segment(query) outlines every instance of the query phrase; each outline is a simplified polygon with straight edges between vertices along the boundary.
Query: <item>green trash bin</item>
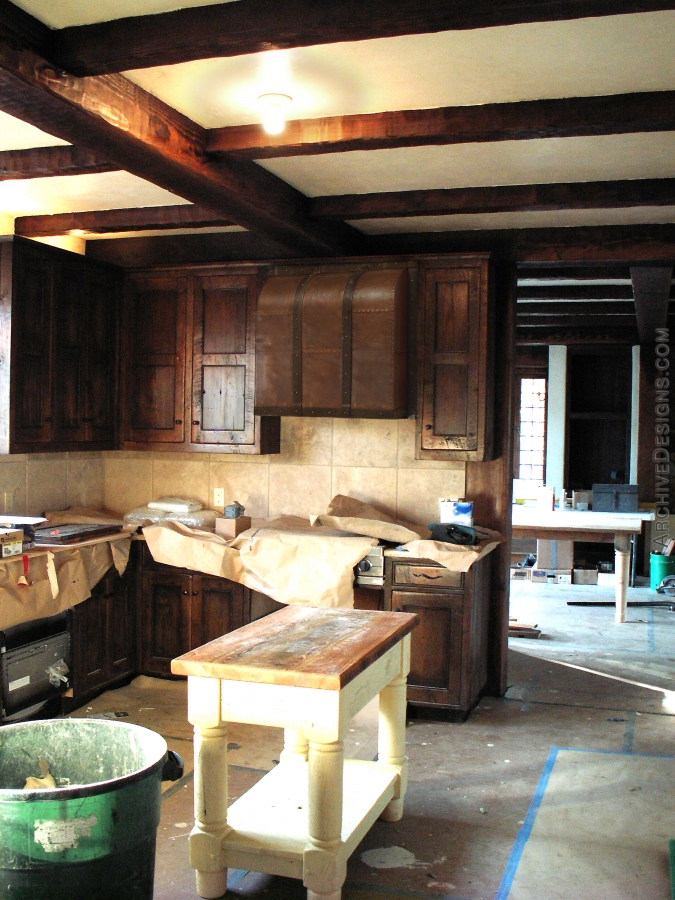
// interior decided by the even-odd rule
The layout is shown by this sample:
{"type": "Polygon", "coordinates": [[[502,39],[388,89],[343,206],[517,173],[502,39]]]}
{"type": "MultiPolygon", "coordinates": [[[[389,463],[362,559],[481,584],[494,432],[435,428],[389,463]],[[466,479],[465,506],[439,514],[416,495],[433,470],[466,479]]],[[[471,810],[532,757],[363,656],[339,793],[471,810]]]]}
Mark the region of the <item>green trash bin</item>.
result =
{"type": "Polygon", "coordinates": [[[174,754],[169,758],[164,738],[148,729],[115,721],[80,719],[56,719],[9,725],[0,728],[0,897],[34,900],[152,900],[153,892],[156,830],[159,822],[162,777],[177,778],[182,774],[182,761],[174,754]],[[28,775],[40,777],[40,760],[44,758],[57,785],[55,789],[22,790],[28,775]]]}
{"type": "Polygon", "coordinates": [[[656,553],[650,553],[650,588],[655,591],[663,579],[663,578],[669,575],[675,575],[675,556],[666,556],[656,553]]]}

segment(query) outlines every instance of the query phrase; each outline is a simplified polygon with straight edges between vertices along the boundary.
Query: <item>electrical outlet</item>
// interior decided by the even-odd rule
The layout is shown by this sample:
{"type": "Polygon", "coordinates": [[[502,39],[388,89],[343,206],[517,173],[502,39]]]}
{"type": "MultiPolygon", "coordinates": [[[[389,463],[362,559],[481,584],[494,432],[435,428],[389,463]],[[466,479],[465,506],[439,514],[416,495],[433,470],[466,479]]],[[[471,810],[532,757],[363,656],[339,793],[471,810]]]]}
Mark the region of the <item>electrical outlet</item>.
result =
{"type": "Polygon", "coordinates": [[[214,507],[225,507],[225,501],[224,488],[214,488],[214,507]]]}

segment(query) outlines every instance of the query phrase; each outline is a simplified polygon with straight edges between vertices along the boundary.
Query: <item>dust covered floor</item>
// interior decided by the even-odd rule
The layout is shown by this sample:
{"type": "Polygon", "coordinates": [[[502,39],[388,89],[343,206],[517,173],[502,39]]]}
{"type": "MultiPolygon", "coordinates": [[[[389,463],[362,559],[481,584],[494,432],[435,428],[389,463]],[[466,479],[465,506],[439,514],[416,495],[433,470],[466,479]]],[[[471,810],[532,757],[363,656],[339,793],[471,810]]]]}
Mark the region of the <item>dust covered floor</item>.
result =
{"type": "MultiPolygon", "coordinates": [[[[485,698],[463,725],[412,718],[407,729],[410,780],[404,818],[398,823],[377,822],[351,858],[343,900],[393,900],[445,898],[452,900],[577,900],[659,900],[668,895],[668,838],[675,837],[675,748],[673,742],[675,720],[663,702],[666,692],[616,681],[513,650],[510,654],[510,690],[504,699],[485,698]]],[[[157,848],[155,900],[196,898],[193,873],[188,864],[187,838],[192,824],[192,744],[186,717],[186,683],[140,677],[127,687],[103,695],[76,713],[80,715],[129,714],[122,718],[156,729],[186,758],[186,776],[175,785],[165,784],[157,848]]],[[[283,740],[280,730],[234,725],[229,727],[230,797],[236,799],[278,762],[283,740]]],[[[233,870],[229,874],[230,896],[260,900],[304,900],[305,892],[298,881],[233,870]]],[[[371,703],[356,720],[346,742],[347,754],[371,760],[376,754],[376,706],[371,703]]]]}

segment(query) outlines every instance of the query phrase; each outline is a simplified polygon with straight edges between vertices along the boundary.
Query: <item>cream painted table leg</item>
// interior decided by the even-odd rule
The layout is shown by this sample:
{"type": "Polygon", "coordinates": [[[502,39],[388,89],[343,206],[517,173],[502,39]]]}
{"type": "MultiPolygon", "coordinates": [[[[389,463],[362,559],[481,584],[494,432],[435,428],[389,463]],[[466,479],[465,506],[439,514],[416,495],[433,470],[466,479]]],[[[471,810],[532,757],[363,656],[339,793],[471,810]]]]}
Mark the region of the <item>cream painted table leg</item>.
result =
{"type": "Polygon", "coordinates": [[[188,681],[188,719],[194,727],[194,788],[195,824],[189,839],[190,863],[196,871],[196,887],[198,895],[209,900],[224,896],[227,886],[227,869],[223,864],[221,848],[223,839],[230,830],[227,823],[227,793],[228,783],[227,760],[227,727],[220,717],[220,680],[208,678],[190,677],[188,681]]]}
{"type": "Polygon", "coordinates": [[[401,643],[401,669],[397,675],[379,694],[378,763],[395,766],[399,769],[400,775],[396,793],[394,797],[380,815],[381,820],[392,822],[402,819],[405,792],[407,787],[407,758],[405,754],[405,739],[407,675],[410,667],[410,638],[408,634],[401,643]]]}
{"type": "Polygon", "coordinates": [[[291,728],[284,728],[284,748],[280,756],[280,762],[296,761],[303,762],[307,762],[308,756],[309,742],[303,730],[291,728]]]}
{"type": "Polygon", "coordinates": [[[626,622],[627,592],[630,574],[630,535],[618,532],[615,536],[615,590],[616,594],[615,613],[615,622],[620,623],[626,622]]]}
{"type": "Polygon", "coordinates": [[[339,851],[341,843],[343,801],[343,779],[344,761],[343,742],[325,743],[310,741],[308,759],[308,845],[304,855],[303,883],[307,888],[307,900],[340,900],[342,886],[346,877],[346,861],[340,858],[339,851]]]}

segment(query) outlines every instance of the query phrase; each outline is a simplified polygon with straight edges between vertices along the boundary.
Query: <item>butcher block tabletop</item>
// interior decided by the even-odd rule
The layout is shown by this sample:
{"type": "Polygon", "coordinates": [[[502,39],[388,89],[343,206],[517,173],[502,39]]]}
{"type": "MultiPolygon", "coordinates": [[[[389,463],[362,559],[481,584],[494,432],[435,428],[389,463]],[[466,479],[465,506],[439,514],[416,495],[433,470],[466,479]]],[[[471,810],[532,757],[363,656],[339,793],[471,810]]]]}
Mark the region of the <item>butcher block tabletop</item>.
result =
{"type": "Polygon", "coordinates": [[[174,659],[171,666],[173,674],[331,690],[340,690],[411,631],[418,623],[417,615],[406,613],[289,606],[174,659]]]}

